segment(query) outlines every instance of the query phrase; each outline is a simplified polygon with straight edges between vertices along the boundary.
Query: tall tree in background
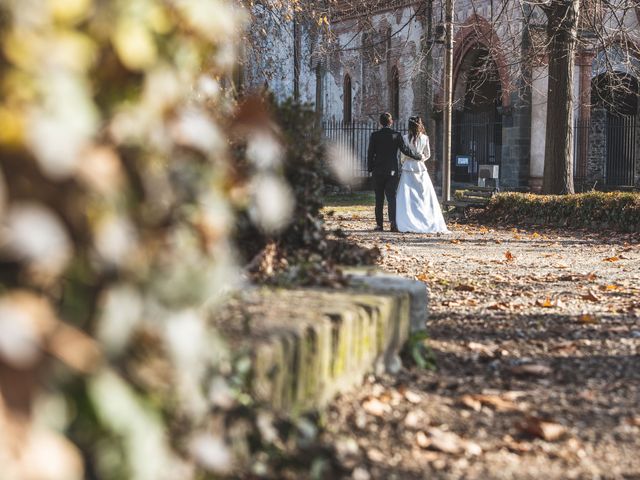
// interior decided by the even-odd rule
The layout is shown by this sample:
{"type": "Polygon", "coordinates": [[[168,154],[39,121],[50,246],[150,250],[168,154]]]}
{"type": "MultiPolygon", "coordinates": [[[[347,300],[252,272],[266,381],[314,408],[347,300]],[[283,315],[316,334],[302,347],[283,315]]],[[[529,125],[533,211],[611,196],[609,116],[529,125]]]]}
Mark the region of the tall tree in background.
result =
{"type": "Polygon", "coordinates": [[[574,193],[573,174],[573,129],[573,87],[574,59],[576,50],[580,3],[580,0],[553,0],[542,7],[547,17],[547,32],[549,39],[549,68],[546,131],[545,156],[543,186],[543,194],[561,194],[574,193]]]}

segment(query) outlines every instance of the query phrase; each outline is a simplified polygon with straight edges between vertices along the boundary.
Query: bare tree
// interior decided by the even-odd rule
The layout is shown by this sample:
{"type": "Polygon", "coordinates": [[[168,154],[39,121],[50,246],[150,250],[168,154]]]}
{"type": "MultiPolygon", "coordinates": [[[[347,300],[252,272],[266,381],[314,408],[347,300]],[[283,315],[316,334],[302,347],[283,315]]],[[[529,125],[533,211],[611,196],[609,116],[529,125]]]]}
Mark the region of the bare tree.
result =
{"type": "Polygon", "coordinates": [[[573,92],[574,62],[577,44],[577,36],[580,7],[580,0],[553,0],[542,6],[547,18],[547,32],[550,40],[549,51],[549,72],[547,96],[548,103],[543,186],[543,194],[559,194],[574,193],[573,172],[573,127],[574,123],[573,92]]]}

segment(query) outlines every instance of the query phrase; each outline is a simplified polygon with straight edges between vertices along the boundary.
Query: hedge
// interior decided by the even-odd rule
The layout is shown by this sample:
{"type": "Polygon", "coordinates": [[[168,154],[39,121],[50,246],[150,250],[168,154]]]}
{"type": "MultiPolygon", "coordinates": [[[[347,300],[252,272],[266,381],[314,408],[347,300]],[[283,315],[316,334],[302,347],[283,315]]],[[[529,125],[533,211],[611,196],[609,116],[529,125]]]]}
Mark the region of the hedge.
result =
{"type": "Polygon", "coordinates": [[[478,216],[483,221],[514,224],[557,226],[576,228],[600,229],[604,228],[624,232],[640,232],[640,193],[622,192],[589,192],[580,194],[566,195],[543,195],[516,193],[501,193],[493,196],[485,210],[478,216]]]}

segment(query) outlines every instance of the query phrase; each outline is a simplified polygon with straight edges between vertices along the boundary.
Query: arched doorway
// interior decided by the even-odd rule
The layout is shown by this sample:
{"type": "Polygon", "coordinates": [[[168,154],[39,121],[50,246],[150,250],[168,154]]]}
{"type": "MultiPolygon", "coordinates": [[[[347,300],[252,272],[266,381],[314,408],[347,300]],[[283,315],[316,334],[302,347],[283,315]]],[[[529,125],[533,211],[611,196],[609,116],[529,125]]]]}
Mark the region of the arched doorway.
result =
{"type": "Polygon", "coordinates": [[[638,127],[640,126],[638,97],[640,93],[638,79],[628,73],[616,72],[607,72],[596,76],[592,82],[592,103],[594,111],[598,110],[605,113],[599,117],[604,124],[603,135],[606,146],[602,150],[605,155],[603,161],[603,179],[606,186],[634,186],[636,182],[636,173],[638,169],[640,141],[638,134],[638,127]]]}
{"type": "Polygon", "coordinates": [[[462,61],[454,92],[453,143],[453,180],[460,182],[476,182],[478,177],[478,165],[500,165],[502,145],[502,117],[501,113],[502,91],[497,65],[486,48],[480,47],[469,52],[462,61]]]}

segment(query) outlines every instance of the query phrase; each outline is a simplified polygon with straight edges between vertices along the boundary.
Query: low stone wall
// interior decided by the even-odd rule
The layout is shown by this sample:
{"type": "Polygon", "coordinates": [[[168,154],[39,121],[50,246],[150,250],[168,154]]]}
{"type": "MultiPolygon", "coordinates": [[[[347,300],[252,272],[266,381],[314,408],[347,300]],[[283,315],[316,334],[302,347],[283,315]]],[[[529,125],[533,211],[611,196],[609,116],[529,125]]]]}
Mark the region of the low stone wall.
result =
{"type": "Polygon", "coordinates": [[[252,364],[250,384],[251,396],[255,401],[266,404],[276,410],[294,414],[325,406],[338,393],[343,392],[361,383],[365,375],[371,372],[396,372],[400,367],[399,352],[409,337],[411,330],[423,328],[426,320],[427,290],[424,283],[392,276],[363,271],[351,273],[351,287],[341,290],[315,289],[295,289],[263,290],[258,292],[265,318],[252,318],[250,327],[233,347],[238,354],[248,353],[252,364]]]}

